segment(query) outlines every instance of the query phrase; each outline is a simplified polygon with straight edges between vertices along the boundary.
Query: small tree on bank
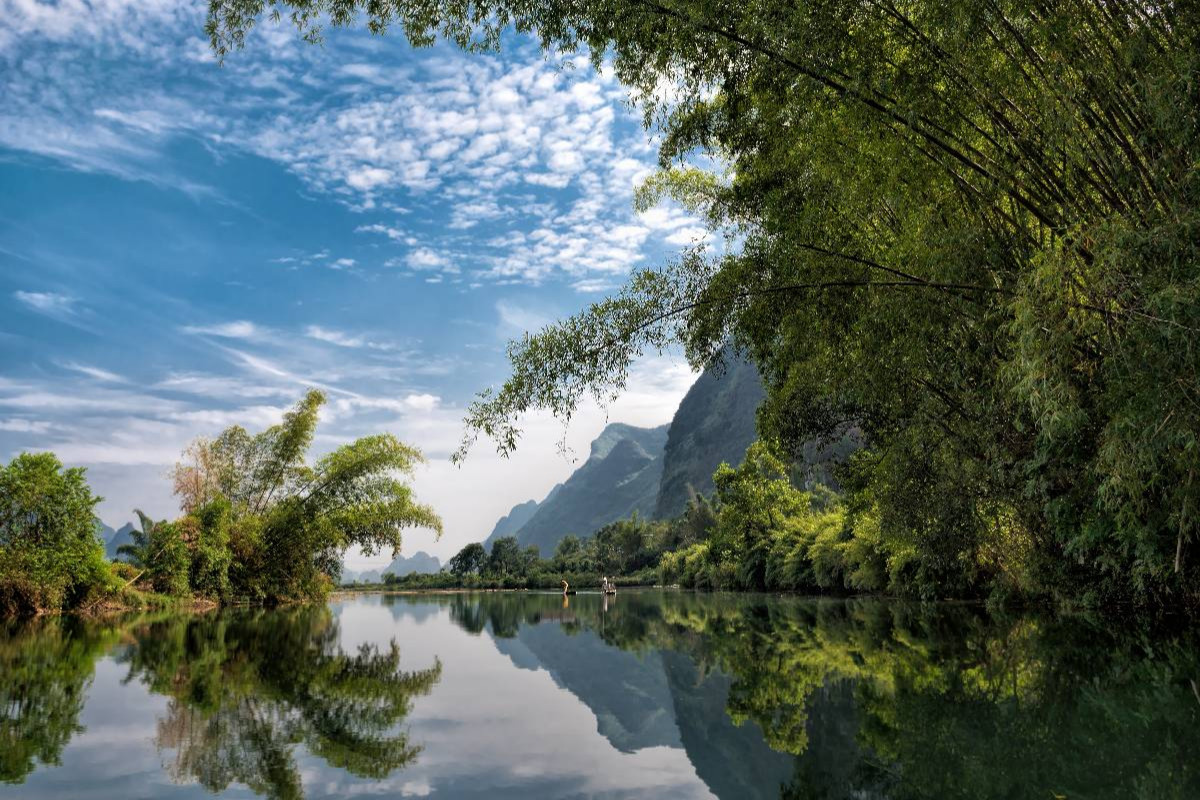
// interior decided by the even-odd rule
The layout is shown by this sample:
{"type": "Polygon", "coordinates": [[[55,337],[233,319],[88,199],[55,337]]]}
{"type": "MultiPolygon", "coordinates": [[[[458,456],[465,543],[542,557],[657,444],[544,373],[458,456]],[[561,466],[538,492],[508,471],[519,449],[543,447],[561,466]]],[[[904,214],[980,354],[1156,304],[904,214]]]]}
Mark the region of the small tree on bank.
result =
{"type": "Polygon", "coordinates": [[[111,577],[102,545],[96,535],[95,506],[102,500],[91,493],[82,468],[66,469],[52,453],[22,453],[0,470],[0,613],[27,613],[58,609],[80,602],[92,588],[110,583],[111,577]]]}

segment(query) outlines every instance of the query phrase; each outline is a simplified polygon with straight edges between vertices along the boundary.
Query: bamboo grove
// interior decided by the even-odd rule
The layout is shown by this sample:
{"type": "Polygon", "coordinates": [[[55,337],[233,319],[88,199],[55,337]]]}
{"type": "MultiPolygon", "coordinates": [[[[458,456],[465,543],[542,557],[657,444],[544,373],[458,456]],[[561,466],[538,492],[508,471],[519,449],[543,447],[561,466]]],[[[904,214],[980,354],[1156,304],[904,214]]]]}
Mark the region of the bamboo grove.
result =
{"type": "Polygon", "coordinates": [[[750,0],[454,0],[212,0],[207,32],[218,55],[233,59],[258,17],[285,14],[309,41],[322,40],[322,26],[365,23],[377,34],[398,26],[415,46],[445,39],[472,51],[496,50],[513,31],[535,36],[547,50],[577,52],[625,83],[661,142],[659,173],[639,189],[638,202],[648,206],[668,197],[704,217],[722,244],[688,249],[671,263],[635,272],[621,292],[510,346],[512,377],[472,405],[461,457],[480,434],[508,453],[518,444],[522,414],[547,408],[565,421],[589,395],[607,401],[623,388],[631,361],[645,352],[682,344],[694,365],[709,363],[729,341],[753,358],[768,382],[759,433],[786,458],[806,443],[860,430],[865,447],[842,475],[852,537],[856,519],[875,527],[880,555],[915,553],[914,591],[926,596],[965,595],[1002,587],[1022,593],[1163,606],[1195,603],[1200,426],[1200,270],[1197,266],[1200,11],[1193,3],[1080,0],[908,0],[750,0]]]}

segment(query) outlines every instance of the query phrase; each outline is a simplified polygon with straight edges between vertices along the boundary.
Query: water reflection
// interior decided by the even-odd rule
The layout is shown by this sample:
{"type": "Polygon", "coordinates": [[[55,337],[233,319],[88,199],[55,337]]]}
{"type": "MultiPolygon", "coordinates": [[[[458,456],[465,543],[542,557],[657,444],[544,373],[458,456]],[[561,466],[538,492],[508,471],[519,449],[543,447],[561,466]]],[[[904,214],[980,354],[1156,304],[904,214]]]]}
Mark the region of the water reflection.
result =
{"type": "MultiPolygon", "coordinates": [[[[241,785],[261,796],[287,798],[357,791],[499,798],[579,795],[747,798],[1200,798],[1200,652],[1194,634],[1039,616],[991,617],[978,608],[627,591],[618,597],[523,593],[368,597],[342,607],[147,617],[104,623],[52,619],[0,626],[0,780],[21,783],[61,762],[65,786],[80,790],[91,778],[68,744],[81,735],[95,661],[106,655],[129,689],[160,698],[149,728],[167,779],[220,794],[241,785]],[[422,646],[428,670],[404,671],[393,631],[422,646]],[[367,644],[346,648],[339,621],[354,618],[367,644]],[[414,699],[427,696],[428,713],[413,714],[414,699]]],[[[129,745],[115,744],[107,758],[119,763],[129,745]]]]}
{"type": "Polygon", "coordinates": [[[398,725],[409,713],[413,698],[428,694],[440,678],[441,664],[422,671],[401,671],[399,647],[364,645],[351,655],[339,649],[337,623],[326,607],[135,619],[118,626],[59,620],[11,628],[0,647],[0,701],[3,706],[3,779],[17,783],[32,771],[34,759],[52,765],[71,735],[82,729],[76,724],[94,661],[119,634],[133,641],[117,658],[128,667],[125,683],[136,682],[169,699],[166,715],[159,720],[154,741],[168,759],[165,767],[176,782],[195,782],[216,793],[237,782],[270,799],[304,797],[295,751],[298,744],[330,766],[360,777],[382,778],[410,764],[421,750],[398,725]]]}
{"type": "Polygon", "coordinates": [[[1081,619],[993,618],[971,607],[923,607],[873,601],[783,601],[760,597],[629,593],[607,608],[601,597],[574,597],[569,621],[549,612],[549,599],[525,593],[451,598],[452,619],[478,633],[486,625],[502,651],[516,637],[559,684],[581,698],[596,714],[600,732],[621,749],[680,743],[710,790],[719,797],[841,798],[1200,797],[1200,653],[1194,636],[1142,629],[1122,630],[1081,619]]]}
{"type": "Polygon", "coordinates": [[[245,784],[257,793],[273,798],[298,798],[304,795],[292,751],[298,742],[330,765],[360,777],[382,778],[412,762],[420,751],[396,725],[408,715],[413,697],[428,694],[439,679],[442,666],[415,672],[400,671],[400,652],[394,641],[387,650],[364,644],[353,656],[340,651],[336,624],[327,608],[310,607],[269,612],[262,611],[167,620],[134,629],[139,646],[128,652],[129,677],[171,698],[168,715],[158,723],[157,744],[175,753],[170,769],[175,779],[193,779],[214,793],[234,782],[245,784]]]}
{"type": "Polygon", "coordinates": [[[20,782],[38,766],[58,764],[63,748],[80,729],[78,718],[84,704],[95,661],[115,643],[119,635],[114,626],[66,618],[51,617],[19,621],[0,621],[0,781],[11,783],[20,782]]]}

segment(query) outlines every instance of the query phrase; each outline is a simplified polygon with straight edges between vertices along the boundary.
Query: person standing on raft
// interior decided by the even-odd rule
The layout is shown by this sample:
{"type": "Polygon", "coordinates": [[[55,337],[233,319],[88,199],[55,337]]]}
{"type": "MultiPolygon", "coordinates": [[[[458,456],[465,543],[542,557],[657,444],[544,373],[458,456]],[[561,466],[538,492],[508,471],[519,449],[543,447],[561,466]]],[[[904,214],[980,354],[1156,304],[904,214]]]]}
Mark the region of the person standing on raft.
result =
{"type": "Polygon", "coordinates": [[[564,579],[561,580],[562,590],[564,595],[568,593],[569,586],[568,582],[564,579]]]}

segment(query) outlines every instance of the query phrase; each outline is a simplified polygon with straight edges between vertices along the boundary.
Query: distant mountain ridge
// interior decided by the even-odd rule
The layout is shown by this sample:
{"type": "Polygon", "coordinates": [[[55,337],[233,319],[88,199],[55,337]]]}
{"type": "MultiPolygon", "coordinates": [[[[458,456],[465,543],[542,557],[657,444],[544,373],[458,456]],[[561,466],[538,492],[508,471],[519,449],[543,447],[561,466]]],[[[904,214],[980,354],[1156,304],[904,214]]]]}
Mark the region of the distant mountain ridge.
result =
{"type": "Polygon", "coordinates": [[[710,495],[714,491],[713,474],[721,463],[740,464],[747,449],[756,437],[756,410],[766,396],[762,381],[755,366],[742,358],[728,353],[723,370],[706,369],[685,395],[672,420],[664,452],[663,472],[654,512],[654,518],[669,519],[683,512],[692,494],[710,495]]]}
{"type": "Polygon", "coordinates": [[[105,544],[115,535],[116,531],[98,518],[95,518],[96,533],[101,542],[105,544]]]}
{"type": "Polygon", "coordinates": [[[122,545],[133,544],[132,533],[136,528],[132,522],[128,522],[120,528],[116,530],[106,543],[106,556],[110,559],[115,559],[124,560],[128,558],[118,553],[118,550],[122,545]]]}
{"type": "Polygon", "coordinates": [[[408,557],[399,554],[389,566],[384,569],[381,574],[391,573],[401,577],[410,573],[431,574],[439,572],[442,566],[438,558],[423,551],[419,551],[408,557]]]}
{"type": "Polygon", "coordinates": [[[662,468],[662,453],[666,442],[667,426],[644,428],[613,422],[592,442],[588,460],[566,480],[552,490],[515,534],[521,547],[536,545],[543,556],[551,555],[558,541],[569,533],[586,538],[605,524],[627,517],[635,511],[645,516],[653,514],[662,468]]]}
{"type": "Polygon", "coordinates": [[[670,424],[651,429],[620,423],[609,424],[591,444],[589,458],[566,481],[555,486],[541,503],[530,501],[519,504],[499,520],[484,544],[489,547],[501,536],[515,536],[522,547],[536,545],[543,557],[551,556],[559,540],[570,533],[586,539],[602,526],[636,513],[645,518],[672,518],[683,511],[692,493],[712,494],[712,474],[722,461],[737,465],[756,436],[755,413],[765,394],[756,367],[730,353],[722,370],[705,370],[684,397],[670,424]]]}
{"type": "MultiPolygon", "coordinates": [[[[520,530],[533,516],[539,505],[537,501],[531,499],[512,508],[508,514],[503,517],[497,522],[492,531],[485,541],[487,547],[498,538],[516,535],[520,530]]],[[[561,483],[551,491],[557,490],[561,483]]]]}
{"type": "Polygon", "coordinates": [[[399,554],[387,567],[381,569],[368,569],[360,572],[349,568],[343,567],[341,574],[341,583],[346,584],[355,582],[362,583],[380,583],[386,574],[391,573],[399,577],[414,573],[427,574],[438,573],[441,569],[441,564],[438,558],[423,551],[419,551],[408,557],[399,554]]]}

